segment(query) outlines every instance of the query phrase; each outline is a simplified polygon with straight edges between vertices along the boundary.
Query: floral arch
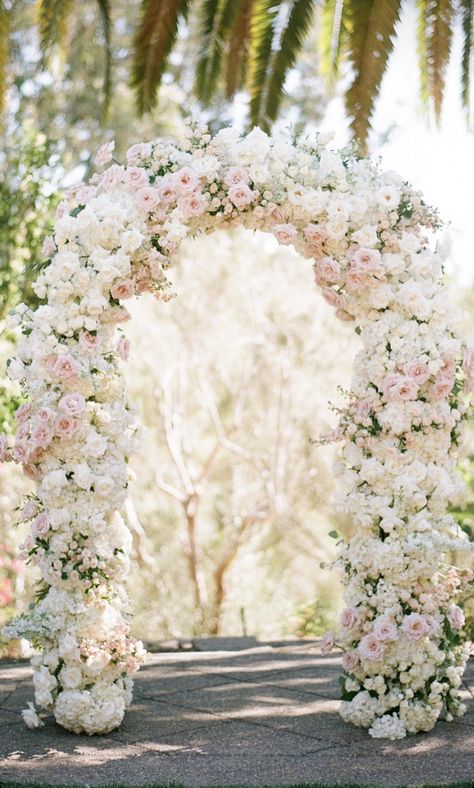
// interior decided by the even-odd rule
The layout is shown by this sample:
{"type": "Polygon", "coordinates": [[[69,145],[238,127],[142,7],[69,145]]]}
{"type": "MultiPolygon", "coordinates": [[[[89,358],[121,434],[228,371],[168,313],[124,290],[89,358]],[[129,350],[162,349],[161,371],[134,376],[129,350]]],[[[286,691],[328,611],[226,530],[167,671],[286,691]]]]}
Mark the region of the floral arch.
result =
{"type": "MultiPolygon", "coordinates": [[[[465,711],[457,691],[467,658],[463,612],[458,604],[472,575],[447,563],[450,551],[469,546],[445,507],[460,487],[455,471],[455,452],[474,376],[474,355],[463,352],[441,282],[442,258],[429,245],[427,235],[437,227],[437,218],[417,194],[394,173],[383,173],[368,160],[328,150],[323,136],[294,141],[273,139],[258,129],[243,137],[227,128],[212,137],[204,126],[190,124],[182,141],[159,140],[130,148],[126,166],[111,162],[113,145],[104,145],[95,161],[108,168],[77,189],[58,208],[54,237],[45,241],[47,258],[34,287],[44,304],[33,311],[21,304],[11,319],[21,330],[17,356],[9,365],[10,378],[21,382],[26,399],[16,413],[18,429],[12,446],[3,435],[0,455],[22,464],[26,474],[37,482],[37,491],[21,509],[21,520],[31,522],[32,531],[23,548],[42,573],[37,607],[8,627],[9,634],[26,636],[42,649],[33,659],[35,696],[39,708],[53,712],[58,723],[75,733],[105,733],[119,726],[132,696],[132,675],[145,656],[141,644],[130,637],[123,581],[129,561],[130,535],[119,514],[127,491],[127,461],[133,449],[133,423],[118,362],[129,354],[122,328],[129,316],[122,302],[148,289],[164,300],[170,297],[165,273],[185,236],[238,225],[269,231],[313,262],[317,286],[342,320],[352,321],[363,343],[355,359],[352,388],[333,438],[343,440],[336,507],[354,523],[354,536],[340,545],[336,563],[342,569],[346,603],[336,644],[343,649],[342,718],[370,730],[371,736],[395,738],[432,727],[442,711],[449,720],[465,711]]],[[[31,728],[42,723],[32,704],[23,714],[31,728]]],[[[322,651],[331,650],[335,637],[326,634],[322,651]]]]}

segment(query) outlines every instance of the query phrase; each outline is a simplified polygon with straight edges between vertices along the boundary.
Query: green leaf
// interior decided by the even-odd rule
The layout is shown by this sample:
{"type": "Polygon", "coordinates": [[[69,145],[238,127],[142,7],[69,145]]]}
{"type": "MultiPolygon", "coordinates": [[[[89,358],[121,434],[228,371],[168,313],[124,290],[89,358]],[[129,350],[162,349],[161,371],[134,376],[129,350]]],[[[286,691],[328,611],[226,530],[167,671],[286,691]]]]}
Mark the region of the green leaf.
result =
{"type": "Polygon", "coordinates": [[[226,98],[229,100],[233,97],[238,89],[242,87],[244,80],[245,70],[247,63],[250,40],[250,27],[251,13],[254,0],[236,0],[235,6],[238,6],[238,12],[235,17],[233,24],[229,32],[229,44],[225,72],[225,82],[226,98]]]}
{"type": "Polygon", "coordinates": [[[210,100],[215,89],[220,73],[225,46],[241,4],[238,0],[205,0],[202,6],[200,22],[198,62],[196,68],[196,93],[199,99],[207,104],[210,100]]]}
{"type": "Polygon", "coordinates": [[[0,113],[3,109],[7,83],[7,69],[9,52],[10,17],[9,13],[6,9],[3,0],[0,0],[0,113]]]}
{"type": "Polygon", "coordinates": [[[471,72],[473,49],[474,23],[474,0],[461,0],[463,40],[462,60],[461,65],[462,69],[461,74],[461,91],[462,103],[465,110],[468,121],[470,120],[471,108],[471,72]]]}
{"type": "Polygon", "coordinates": [[[247,79],[250,98],[250,117],[252,124],[265,126],[262,110],[265,86],[271,59],[272,45],[275,37],[277,17],[282,0],[254,0],[250,21],[250,45],[248,61],[248,72],[247,79]]]}
{"type": "Polygon", "coordinates": [[[320,56],[321,60],[320,69],[322,75],[330,85],[333,84],[338,75],[343,53],[345,34],[343,10],[344,0],[324,0],[321,12],[321,17],[319,43],[320,56]]]}
{"type": "Polygon", "coordinates": [[[283,94],[285,80],[288,72],[294,65],[299,52],[312,23],[316,4],[316,0],[294,0],[286,27],[281,37],[278,51],[274,57],[266,91],[264,114],[265,123],[276,119],[283,94]]]}
{"type": "Polygon", "coordinates": [[[439,122],[444,92],[446,68],[449,60],[452,40],[454,13],[454,5],[453,0],[419,0],[418,44],[421,80],[421,95],[423,103],[428,108],[431,100],[432,102],[436,121],[439,122]]]}
{"type": "Polygon", "coordinates": [[[136,94],[137,108],[140,114],[150,110],[156,105],[157,93],[166,64],[168,56],[176,40],[180,19],[186,16],[190,0],[142,0],[141,7],[141,20],[135,36],[131,82],[136,94]]]}
{"type": "Polygon", "coordinates": [[[112,55],[111,36],[112,28],[110,0],[97,0],[102,23],[105,47],[104,52],[105,63],[103,85],[103,96],[102,113],[101,122],[105,122],[110,104],[112,91],[112,55]]]}
{"type": "Polygon", "coordinates": [[[36,0],[36,10],[39,28],[40,40],[40,44],[43,55],[47,56],[55,45],[63,50],[67,41],[68,23],[75,5],[74,0],[36,0]]]}
{"type": "Polygon", "coordinates": [[[346,94],[346,106],[351,119],[351,125],[362,152],[365,152],[368,133],[375,100],[378,94],[389,56],[392,50],[395,26],[399,18],[401,0],[345,0],[343,11],[344,26],[348,29],[347,46],[348,57],[354,72],[354,78],[346,94]]]}
{"type": "Polygon", "coordinates": [[[333,530],[328,534],[331,538],[335,539],[339,538],[339,534],[338,534],[337,530],[333,530]]]}

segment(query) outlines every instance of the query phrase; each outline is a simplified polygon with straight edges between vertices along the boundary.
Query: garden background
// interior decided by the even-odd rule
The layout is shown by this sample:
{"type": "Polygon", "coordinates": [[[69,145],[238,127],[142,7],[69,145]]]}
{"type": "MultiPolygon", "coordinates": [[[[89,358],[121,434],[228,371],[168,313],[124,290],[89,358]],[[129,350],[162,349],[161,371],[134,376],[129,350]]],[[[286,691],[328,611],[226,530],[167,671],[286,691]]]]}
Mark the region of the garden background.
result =
{"type": "MultiPolygon", "coordinates": [[[[280,2],[264,0],[163,2],[45,1],[0,3],[0,65],[5,64],[0,163],[0,362],[14,353],[15,337],[4,328],[7,311],[21,300],[32,303],[30,286],[56,206],[66,190],[92,173],[94,153],[104,141],[115,139],[117,161],[133,142],[179,133],[189,115],[205,119],[213,131],[230,122],[245,130],[255,122],[274,131],[335,130],[334,146],[359,145],[420,188],[450,224],[451,250],[447,275],[468,337],[474,329],[474,277],[470,236],[473,189],[474,141],[469,100],[474,7],[472,2],[336,2],[280,2]]],[[[317,441],[337,421],[332,407],[340,405],[358,342],[351,329],[336,319],[312,286],[312,272],[304,260],[266,235],[237,230],[187,242],[173,273],[176,289],[187,297],[165,304],[145,295],[132,311],[129,392],[140,412],[142,448],[132,461],[135,477],[124,514],[134,536],[135,560],[129,583],[135,633],[148,641],[204,635],[252,634],[263,639],[322,633],[337,617],[341,593],[327,565],[334,555],[335,533],[348,533],[351,525],[331,515],[335,452],[317,441]]],[[[33,599],[35,576],[16,556],[25,533],[14,527],[16,505],[29,484],[11,464],[0,469],[0,624],[33,599]]],[[[469,533],[474,520],[474,464],[468,438],[461,466],[469,489],[458,514],[469,533]]],[[[3,376],[0,383],[0,431],[11,429],[16,392],[3,376]]]]}

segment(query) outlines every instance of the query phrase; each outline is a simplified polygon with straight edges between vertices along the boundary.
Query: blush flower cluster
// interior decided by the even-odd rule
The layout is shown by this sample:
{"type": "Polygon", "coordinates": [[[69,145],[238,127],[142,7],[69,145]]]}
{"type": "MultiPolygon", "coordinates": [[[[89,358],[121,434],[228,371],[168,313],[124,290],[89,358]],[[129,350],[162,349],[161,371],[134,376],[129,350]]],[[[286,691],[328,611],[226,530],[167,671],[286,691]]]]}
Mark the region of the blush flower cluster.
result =
{"type": "MultiPolygon", "coordinates": [[[[333,438],[343,439],[338,507],[353,523],[356,534],[340,547],[337,563],[343,571],[347,603],[337,641],[344,651],[343,719],[370,729],[372,736],[394,738],[432,727],[443,709],[448,719],[464,711],[457,691],[466,660],[464,621],[460,602],[472,574],[447,564],[447,555],[467,549],[467,542],[445,508],[459,492],[454,455],[474,378],[474,355],[463,352],[441,281],[442,257],[427,242],[438,218],[401,178],[349,153],[329,150],[322,135],[295,140],[271,138],[257,128],[243,137],[229,127],[212,136],[204,126],[190,124],[181,141],[158,140],[129,148],[124,166],[111,161],[113,146],[108,142],[95,159],[104,170],[70,193],[58,209],[53,236],[45,240],[46,260],[34,288],[43,303],[34,311],[20,304],[10,322],[20,330],[17,357],[9,362],[9,376],[20,383],[26,399],[17,412],[17,430],[13,443],[0,436],[0,459],[17,461],[37,484],[36,495],[25,503],[20,518],[31,523],[31,534],[23,546],[24,555],[38,566],[42,574],[41,599],[33,612],[11,624],[10,633],[28,637],[43,650],[33,660],[36,709],[31,705],[23,714],[27,725],[41,725],[41,714],[50,710],[62,726],[76,732],[105,733],[118,726],[131,699],[131,676],[144,658],[143,647],[130,636],[124,586],[131,546],[129,533],[119,514],[127,493],[129,457],[134,445],[133,409],[126,400],[120,364],[131,350],[122,329],[129,316],[124,301],[148,290],[164,301],[171,297],[166,273],[185,237],[240,225],[272,233],[281,245],[290,244],[313,264],[316,283],[341,320],[352,322],[361,340],[350,393],[333,438]]],[[[328,634],[323,645],[330,650],[336,638],[328,634]]]]}

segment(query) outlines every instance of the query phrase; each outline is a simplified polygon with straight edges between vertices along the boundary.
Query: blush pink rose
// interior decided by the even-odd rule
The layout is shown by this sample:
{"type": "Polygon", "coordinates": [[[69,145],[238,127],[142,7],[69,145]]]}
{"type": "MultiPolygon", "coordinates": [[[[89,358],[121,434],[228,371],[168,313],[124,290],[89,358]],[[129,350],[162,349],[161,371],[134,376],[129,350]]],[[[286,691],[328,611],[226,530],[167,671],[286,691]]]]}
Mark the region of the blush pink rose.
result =
{"type": "Polygon", "coordinates": [[[335,284],[339,282],[341,275],[341,267],[337,261],[330,257],[323,257],[316,262],[314,266],[316,284],[322,285],[335,284]]]}
{"type": "Polygon", "coordinates": [[[448,620],[450,624],[453,629],[462,629],[465,622],[465,618],[463,610],[456,604],[452,604],[448,610],[447,615],[448,620]]]}
{"type": "Polygon", "coordinates": [[[360,271],[363,271],[369,273],[381,271],[381,255],[377,250],[366,248],[360,248],[352,254],[352,265],[360,271]]]}
{"type": "Polygon", "coordinates": [[[322,244],[328,237],[328,233],[324,225],[320,224],[310,223],[305,226],[304,231],[304,236],[307,241],[313,244],[322,244]]]}
{"type": "Polygon", "coordinates": [[[59,379],[69,379],[76,376],[80,370],[80,363],[71,355],[67,353],[57,357],[53,368],[53,372],[59,379]]]}
{"type": "Polygon", "coordinates": [[[35,538],[41,537],[47,533],[49,529],[49,521],[47,513],[43,512],[36,517],[32,524],[32,533],[35,538]]]}
{"type": "Polygon", "coordinates": [[[87,350],[90,351],[96,350],[100,345],[100,340],[98,335],[88,331],[84,329],[81,333],[79,337],[79,342],[82,347],[87,350]]]}
{"type": "Polygon", "coordinates": [[[249,187],[244,183],[240,183],[233,186],[231,186],[228,192],[228,197],[235,207],[240,210],[248,206],[253,201],[253,194],[249,187]]]}
{"type": "Polygon", "coordinates": [[[122,306],[114,306],[106,311],[103,315],[102,319],[107,322],[120,323],[125,322],[131,319],[131,316],[127,309],[122,306]]]}
{"type": "Polygon", "coordinates": [[[431,398],[434,400],[438,400],[446,398],[452,390],[454,385],[454,377],[449,375],[442,374],[438,374],[435,379],[431,393],[431,398]]]}
{"type": "Polygon", "coordinates": [[[32,403],[26,402],[20,405],[15,414],[15,418],[17,422],[21,424],[25,423],[32,410],[32,403]]]}
{"type": "Polygon", "coordinates": [[[248,184],[249,178],[247,171],[242,167],[238,166],[234,166],[229,168],[224,177],[224,182],[227,186],[231,187],[237,185],[244,184],[248,184]]]}
{"type": "Polygon", "coordinates": [[[375,622],[373,629],[373,634],[380,642],[395,641],[398,637],[397,629],[396,625],[387,619],[382,618],[375,622]]]}
{"type": "Polygon", "coordinates": [[[342,308],[344,303],[343,297],[334,290],[328,287],[323,287],[321,291],[324,299],[329,305],[338,308],[342,308]]]}
{"type": "Polygon", "coordinates": [[[56,353],[52,353],[47,356],[45,360],[45,366],[46,370],[50,373],[54,372],[55,365],[58,357],[56,353]]]}
{"type": "Polygon", "coordinates": [[[373,633],[371,633],[364,636],[361,640],[358,646],[358,650],[361,657],[366,660],[375,661],[381,659],[384,653],[384,647],[378,638],[377,639],[373,633]]]}
{"type": "Polygon", "coordinates": [[[59,409],[69,416],[79,416],[84,410],[86,406],[86,401],[83,395],[77,392],[72,392],[64,395],[60,400],[58,404],[59,409]]]}
{"type": "Polygon", "coordinates": [[[130,279],[124,278],[115,283],[110,289],[110,292],[113,298],[119,300],[124,300],[130,298],[134,295],[134,288],[133,283],[130,279]]]}
{"type": "Polygon", "coordinates": [[[291,244],[295,242],[297,238],[298,234],[296,229],[294,225],[288,223],[284,224],[276,224],[271,228],[274,235],[280,244],[285,245],[291,244]]]}
{"type": "Polygon", "coordinates": [[[362,290],[367,287],[368,282],[366,274],[356,269],[351,268],[346,275],[345,283],[347,288],[350,292],[357,292],[362,290]]]}
{"type": "Polygon", "coordinates": [[[269,220],[275,222],[282,222],[284,218],[284,214],[280,206],[273,203],[269,203],[266,209],[266,214],[269,220]]]}
{"type": "Polygon", "coordinates": [[[112,160],[113,151],[115,147],[115,141],[111,141],[103,144],[98,150],[94,159],[94,163],[98,166],[102,166],[112,160]]]}
{"type": "Polygon", "coordinates": [[[394,373],[386,378],[383,388],[383,393],[388,401],[404,401],[415,400],[418,395],[418,385],[412,378],[398,373],[394,373]]]}
{"type": "Polygon", "coordinates": [[[354,629],[357,625],[359,621],[359,613],[357,609],[353,607],[349,608],[345,608],[341,613],[340,618],[340,625],[343,629],[350,630],[354,629]]]}
{"type": "Polygon", "coordinates": [[[124,360],[128,360],[130,353],[130,348],[131,344],[129,338],[122,337],[119,341],[117,345],[117,350],[120,356],[124,360]]]}
{"type": "Polygon", "coordinates": [[[170,178],[164,178],[158,186],[157,191],[159,197],[159,201],[165,205],[168,205],[176,201],[178,197],[178,191],[174,185],[170,178]]]}
{"type": "Polygon", "coordinates": [[[208,203],[204,194],[192,192],[179,199],[178,206],[181,213],[184,218],[188,218],[201,215],[206,210],[208,203]]]}
{"type": "Polygon", "coordinates": [[[413,361],[405,366],[404,370],[406,375],[411,378],[420,386],[427,382],[430,376],[430,372],[426,363],[419,361],[413,361]]]}
{"type": "Polygon", "coordinates": [[[53,428],[49,423],[35,423],[31,432],[31,440],[34,446],[41,447],[45,447],[49,445],[52,440],[54,436],[53,428]]]}
{"type": "Polygon", "coordinates": [[[404,618],[401,628],[402,630],[410,641],[416,641],[429,634],[430,630],[430,623],[423,615],[416,613],[412,613],[404,618]]]}
{"type": "Polygon", "coordinates": [[[335,642],[335,637],[333,631],[326,631],[322,639],[320,646],[321,654],[325,655],[331,652],[334,646],[335,642]]]}
{"type": "Polygon", "coordinates": [[[23,519],[28,520],[35,516],[37,513],[37,509],[38,509],[36,501],[30,499],[23,507],[21,511],[21,515],[23,519]]]}
{"type": "Polygon", "coordinates": [[[54,416],[54,412],[51,408],[43,406],[39,408],[35,415],[37,421],[44,423],[49,423],[53,420],[54,416]]]}
{"type": "Polygon", "coordinates": [[[188,191],[194,191],[200,184],[200,179],[197,173],[190,167],[184,167],[172,174],[172,182],[180,193],[188,191]]]}
{"type": "Polygon", "coordinates": [[[152,149],[150,143],[138,143],[131,146],[127,151],[126,156],[128,166],[133,166],[137,164],[137,162],[150,156],[152,149]]]}
{"type": "Polygon", "coordinates": [[[139,188],[135,196],[139,207],[149,212],[153,210],[157,204],[159,200],[159,195],[156,189],[149,186],[139,188]]]}
{"type": "Polygon", "coordinates": [[[356,668],[359,663],[359,656],[355,650],[352,650],[345,653],[342,658],[342,665],[344,670],[348,672],[353,672],[356,668]]]}
{"type": "Polygon", "coordinates": [[[148,177],[145,169],[136,166],[132,166],[127,168],[124,174],[124,181],[128,184],[136,188],[148,185],[148,177]]]}
{"type": "Polygon", "coordinates": [[[22,463],[22,469],[25,476],[33,481],[38,481],[40,476],[38,468],[34,465],[30,463],[22,463]]]}
{"type": "Polygon", "coordinates": [[[60,414],[56,419],[54,424],[55,434],[58,437],[64,439],[69,439],[73,436],[77,429],[78,425],[77,420],[73,417],[69,415],[65,414],[60,414]]]}

